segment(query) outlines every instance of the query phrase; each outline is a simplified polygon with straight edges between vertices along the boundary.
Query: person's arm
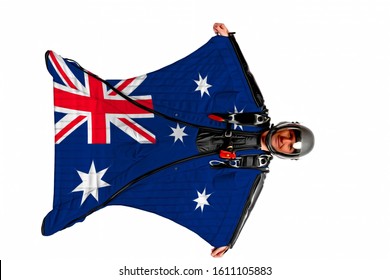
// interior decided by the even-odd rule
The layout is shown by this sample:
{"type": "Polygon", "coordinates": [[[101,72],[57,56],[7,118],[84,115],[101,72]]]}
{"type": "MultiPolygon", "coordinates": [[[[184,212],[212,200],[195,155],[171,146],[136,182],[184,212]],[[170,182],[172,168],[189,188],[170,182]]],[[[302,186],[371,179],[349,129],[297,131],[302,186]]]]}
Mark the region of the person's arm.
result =
{"type": "Polygon", "coordinates": [[[229,36],[229,31],[226,26],[222,23],[216,23],[213,25],[213,29],[216,34],[219,35],[227,37],[229,36]]]}

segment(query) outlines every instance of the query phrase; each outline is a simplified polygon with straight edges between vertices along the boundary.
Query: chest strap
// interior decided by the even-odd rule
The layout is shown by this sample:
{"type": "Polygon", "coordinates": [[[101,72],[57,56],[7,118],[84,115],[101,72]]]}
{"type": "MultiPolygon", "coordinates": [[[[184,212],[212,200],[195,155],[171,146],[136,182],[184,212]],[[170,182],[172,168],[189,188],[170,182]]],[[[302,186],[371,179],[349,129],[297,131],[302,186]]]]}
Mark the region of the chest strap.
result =
{"type": "Polygon", "coordinates": [[[268,126],[270,119],[268,116],[268,111],[266,110],[265,112],[259,113],[242,113],[222,114],[214,113],[216,114],[211,114],[207,117],[216,121],[229,123],[230,124],[249,126],[262,126],[267,124],[268,126]]]}
{"type": "Polygon", "coordinates": [[[264,154],[260,155],[245,155],[239,156],[234,159],[220,160],[211,160],[209,163],[211,167],[216,168],[251,168],[260,170],[264,172],[269,172],[269,170],[268,166],[270,162],[273,157],[269,154],[264,154]]]}

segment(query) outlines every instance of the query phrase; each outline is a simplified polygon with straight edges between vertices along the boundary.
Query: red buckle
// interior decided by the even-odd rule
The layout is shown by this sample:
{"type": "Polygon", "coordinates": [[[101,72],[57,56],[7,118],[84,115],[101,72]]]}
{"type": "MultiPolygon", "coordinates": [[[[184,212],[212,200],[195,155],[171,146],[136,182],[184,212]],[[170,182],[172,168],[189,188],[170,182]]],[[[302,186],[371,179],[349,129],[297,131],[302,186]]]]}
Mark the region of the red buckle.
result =
{"type": "Polygon", "coordinates": [[[219,158],[228,159],[236,159],[236,155],[235,152],[232,152],[224,150],[220,150],[219,156],[221,157],[219,158]]]}

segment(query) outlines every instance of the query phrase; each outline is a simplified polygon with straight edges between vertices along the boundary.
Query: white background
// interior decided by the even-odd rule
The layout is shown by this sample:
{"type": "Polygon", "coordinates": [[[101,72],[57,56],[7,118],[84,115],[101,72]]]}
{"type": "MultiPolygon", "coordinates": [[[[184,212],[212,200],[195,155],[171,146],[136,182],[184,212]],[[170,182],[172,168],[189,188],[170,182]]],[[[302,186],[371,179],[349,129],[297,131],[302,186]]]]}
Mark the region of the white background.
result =
{"type": "MultiPolygon", "coordinates": [[[[387,266],[390,262],[390,182],[389,178],[390,138],[389,96],[390,90],[390,2],[377,0],[209,1],[156,0],[152,1],[99,0],[57,1],[0,0],[1,59],[0,64],[0,119],[1,123],[0,152],[0,203],[1,207],[0,254],[4,279],[122,279],[131,277],[118,276],[121,267],[171,267],[211,269],[215,266],[273,266],[272,279],[390,279],[390,273],[387,266]],[[298,162],[274,160],[262,194],[235,247],[220,260],[209,257],[211,247],[193,233],[158,216],[124,207],[108,207],[90,216],[83,222],[49,237],[40,236],[41,219],[51,210],[53,191],[54,124],[51,77],[45,68],[44,53],[49,49],[79,62],[82,66],[104,78],[129,78],[156,70],[185,56],[204,44],[213,35],[212,26],[215,21],[224,22],[230,30],[237,32],[236,38],[264,95],[271,116],[275,122],[285,120],[298,121],[312,128],[316,136],[316,147],[310,155],[298,162]]],[[[200,279],[224,278],[210,275],[200,279]]],[[[189,279],[177,276],[168,279],[189,279]]]]}

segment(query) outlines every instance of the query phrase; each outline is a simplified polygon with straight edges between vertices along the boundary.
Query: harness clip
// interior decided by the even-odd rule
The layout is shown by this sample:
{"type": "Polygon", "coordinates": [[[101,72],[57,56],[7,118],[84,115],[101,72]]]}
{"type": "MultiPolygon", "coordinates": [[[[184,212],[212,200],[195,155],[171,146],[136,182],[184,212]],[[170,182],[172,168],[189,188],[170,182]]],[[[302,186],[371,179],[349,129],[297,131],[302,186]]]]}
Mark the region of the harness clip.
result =
{"type": "Polygon", "coordinates": [[[220,158],[227,159],[236,159],[236,155],[235,152],[228,151],[224,150],[220,150],[220,153],[219,154],[220,158]]]}

